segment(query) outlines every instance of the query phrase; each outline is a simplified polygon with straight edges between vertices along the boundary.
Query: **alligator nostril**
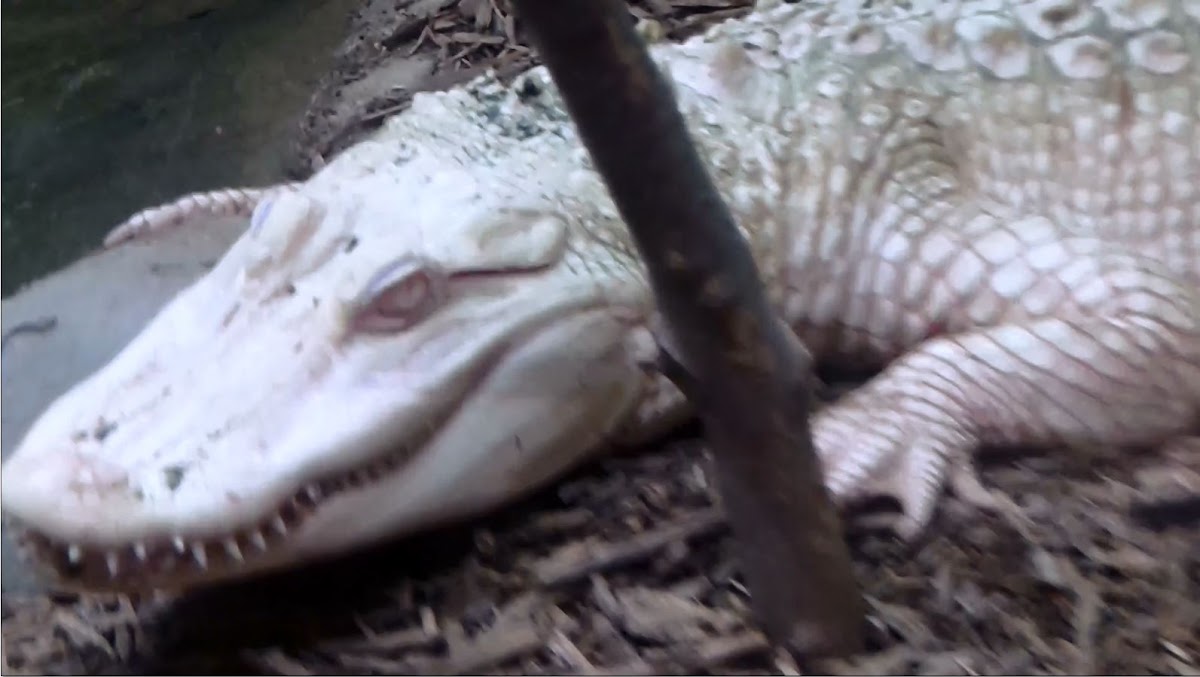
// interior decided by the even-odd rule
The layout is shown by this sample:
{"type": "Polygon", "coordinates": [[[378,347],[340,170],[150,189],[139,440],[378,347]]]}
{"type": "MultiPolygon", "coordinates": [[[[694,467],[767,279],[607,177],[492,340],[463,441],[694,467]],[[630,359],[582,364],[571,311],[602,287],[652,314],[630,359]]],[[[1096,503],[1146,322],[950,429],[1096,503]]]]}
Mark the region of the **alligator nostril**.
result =
{"type": "Polygon", "coordinates": [[[98,442],[103,442],[110,434],[116,430],[117,424],[114,422],[107,421],[102,418],[97,421],[95,428],[92,430],[92,437],[98,442]]]}

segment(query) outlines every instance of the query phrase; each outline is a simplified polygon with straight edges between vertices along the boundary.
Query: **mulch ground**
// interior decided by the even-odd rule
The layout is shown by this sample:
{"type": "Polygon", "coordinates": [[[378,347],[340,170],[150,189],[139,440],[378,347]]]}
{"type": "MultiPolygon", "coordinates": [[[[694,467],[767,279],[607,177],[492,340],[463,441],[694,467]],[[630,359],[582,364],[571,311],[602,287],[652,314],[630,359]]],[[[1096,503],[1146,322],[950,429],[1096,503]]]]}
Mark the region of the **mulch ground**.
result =
{"type": "MultiPolygon", "coordinates": [[[[418,91],[445,89],[462,83],[492,67],[502,79],[515,76],[536,62],[525,32],[515,20],[509,0],[365,0],[353,18],[350,36],[337,51],[335,66],[318,87],[302,123],[292,157],[287,159],[286,168],[293,179],[306,178],[341,150],[359,141],[388,117],[406,108],[418,91]],[[396,61],[428,56],[431,72],[412,87],[376,86],[371,77],[396,65],[396,61]]],[[[711,24],[747,12],[754,0],[632,0],[629,7],[636,18],[659,21],[666,39],[680,40],[700,32],[711,24]]]]}
{"type": "MultiPolygon", "coordinates": [[[[5,595],[2,604],[5,674],[385,674],[389,673],[590,674],[798,673],[792,659],[769,648],[748,614],[748,595],[738,572],[738,557],[714,492],[710,459],[695,429],[648,450],[600,461],[528,500],[487,518],[300,571],[172,599],[5,595]]],[[[1107,450],[991,454],[980,466],[984,484],[1016,506],[1000,514],[948,495],[921,540],[907,545],[860,519],[847,520],[856,573],[869,603],[869,650],[852,660],[810,665],[810,671],[838,674],[1200,674],[1200,484],[1194,447],[1173,458],[1169,454],[1107,450]]],[[[400,49],[438,53],[443,87],[489,64],[518,69],[530,60],[502,1],[367,2],[302,130],[295,172],[302,177],[405,103],[411,92],[385,92],[348,114],[332,115],[340,92],[400,49]]],[[[675,37],[746,6],[738,0],[663,0],[636,4],[637,10],[661,19],[675,37]]]]}
{"type": "MultiPolygon", "coordinates": [[[[709,457],[694,432],[645,453],[607,459],[521,504],[474,524],[430,534],[306,570],[166,601],[64,596],[3,599],[5,653],[11,670],[28,673],[296,674],[728,674],[797,673],[789,658],[771,650],[753,626],[733,544],[714,494],[709,457]]],[[[922,541],[906,546],[883,531],[850,528],[857,577],[869,602],[869,650],[854,660],[821,664],[814,671],[837,674],[1197,674],[1200,649],[1200,536],[1195,503],[1137,507],[1161,456],[1114,452],[1089,454],[1048,453],[1003,458],[983,466],[984,483],[1012,498],[1028,519],[1025,526],[947,495],[922,541]]]]}

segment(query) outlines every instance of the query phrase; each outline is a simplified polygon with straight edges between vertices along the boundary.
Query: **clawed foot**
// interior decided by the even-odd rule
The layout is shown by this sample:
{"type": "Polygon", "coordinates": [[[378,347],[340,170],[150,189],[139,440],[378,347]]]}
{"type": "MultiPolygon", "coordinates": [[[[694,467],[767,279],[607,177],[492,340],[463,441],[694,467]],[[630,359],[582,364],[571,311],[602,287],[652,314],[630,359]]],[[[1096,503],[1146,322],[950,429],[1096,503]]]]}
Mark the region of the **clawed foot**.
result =
{"type": "Polygon", "coordinates": [[[948,459],[925,448],[915,448],[895,450],[896,462],[845,498],[859,499],[871,496],[887,496],[895,498],[900,503],[900,512],[887,521],[873,519],[870,524],[888,528],[903,542],[912,543],[920,536],[931,521],[944,487],[948,487],[953,494],[972,507],[998,515],[1022,535],[1029,537],[1032,523],[1024,511],[1008,496],[983,485],[968,457],[948,459]]]}
{"type": "Polygon", "coordinates": [[[974,507],[997,514],[1022,534],[1029,536],[1031,522],[1023,510],[1008,496],[983,486],[971,462],[974,440],[952,427],[935,425],[926,420],[922,427],[896,413],[871,415],[872,420],[838,411],[818,420],[814,428],[815,441],[825,469],[827,486],[838,503],[843,504],[875,496],[892,496],[900,503],[900,513],[886,525],[904,542],[913,542],[931,521],[943,488],[947,486],[961,499],[974,507]]]}
{"type": "Polygon", "coordinates": [[[835,501],[842,505],[872,496],[885,495],[894,497],[900,502],[901,514],[891,526],[902,539],[912,540],[930,520],[945,479],[949,461],[964,457],[970,448],[970,440],[950,426],[935,426],[893,408],[854,406],[852,393],[849,407],[845,401],[834,405],[819,414],[813,424],[814,443],[823,465],[826,484],[835,501]]]}

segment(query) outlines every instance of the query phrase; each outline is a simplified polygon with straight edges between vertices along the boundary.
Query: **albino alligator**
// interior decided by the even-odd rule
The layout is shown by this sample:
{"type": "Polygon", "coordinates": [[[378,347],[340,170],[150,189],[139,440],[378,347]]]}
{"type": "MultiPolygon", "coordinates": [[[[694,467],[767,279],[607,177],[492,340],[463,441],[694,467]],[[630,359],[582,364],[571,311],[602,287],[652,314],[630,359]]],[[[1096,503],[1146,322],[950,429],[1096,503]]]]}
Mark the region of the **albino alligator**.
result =
{"type": "MultiPolygon", "coordinates": [[[[94,589],[184,587],[296,564],[490,509],[546,483],[600,450],[662,433],[688,415],[686,402],[655,369],[654,303],[629,237],[541,68],[506,86],[487,76],[445,93],[421,94],[371,140],[351,148],[302,185],[188,198],[130,219],[108,241],[136,238],[208,211],[251,215],[248,231],[210,272],[171,302],[118,356],[47,409],[4,468],[3,508],[42,568],[69,584],[94,589]]],[[[968,472],[971,451],[984,444],[1155,446],[1196,433],[1200,416],[1200,7],[1196,0],[986,1],[867,9],[828,0],[796,5],[768,2],[683,44],[657,44],[653,54],[674,82],[689,128],[753,250],[772,301],[819,361],[885,366],[878,376],[813,418],[815,440],[832,494],[841,502],[868,492],[892,492],[904,507],[899,530],[910,535],[926,524],[948,474],[968,472]]]]}

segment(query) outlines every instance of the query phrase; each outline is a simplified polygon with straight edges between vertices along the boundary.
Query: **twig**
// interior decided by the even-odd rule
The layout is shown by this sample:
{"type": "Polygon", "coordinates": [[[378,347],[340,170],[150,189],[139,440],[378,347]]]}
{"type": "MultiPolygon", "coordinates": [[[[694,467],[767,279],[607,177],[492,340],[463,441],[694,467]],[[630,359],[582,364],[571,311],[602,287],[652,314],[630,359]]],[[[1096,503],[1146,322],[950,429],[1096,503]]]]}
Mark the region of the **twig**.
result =
{"type": "Polygon", "coordinates": [[[367,628],[363,628],[364,636],[350,639],[321,642],[321,648],[325,650],[346,651],[368,650],[387,651],[395,651],[431,647],[441,642],[443,638],[439,632],[431,633],[422,628],[408,628],[400,630],[381,633],[372,632],[367,628]]]}
{"type": "Polygon", "coordinates": [[[22,333],[46,333],[54,329],[57,325],[57,317],[53,316],[48,316],[37,319],[19,323],[4,333],[0,341],[0,349],[7,347],[9,340],[22,333]]]}
{"type": "Polygon", "coordinates": [[[769,650],[770,646],[763,634],[756,631],[744,631],[737,634],[706,640],[696,651],[693,659],[686,666],[695,671],[710,671],[722,665],[734,660],[769,650]]]}

